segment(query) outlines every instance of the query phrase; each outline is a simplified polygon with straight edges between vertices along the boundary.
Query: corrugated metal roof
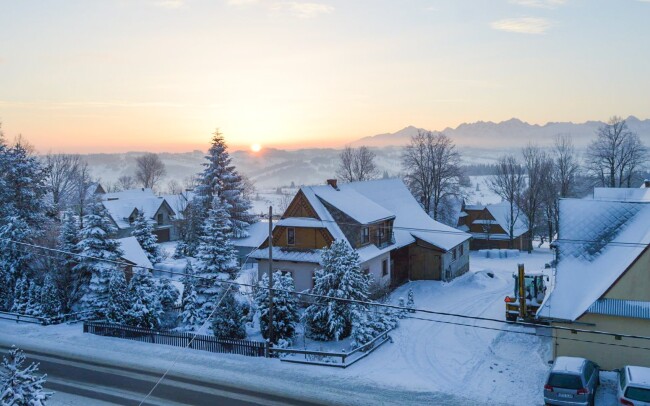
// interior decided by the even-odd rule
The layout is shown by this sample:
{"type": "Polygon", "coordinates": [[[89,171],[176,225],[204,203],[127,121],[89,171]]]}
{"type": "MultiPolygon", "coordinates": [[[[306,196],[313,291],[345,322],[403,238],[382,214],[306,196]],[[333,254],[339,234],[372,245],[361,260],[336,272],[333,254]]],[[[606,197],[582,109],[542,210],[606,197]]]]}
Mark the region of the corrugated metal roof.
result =
{"type": "Polygon", "coordinates": [[[617,316],[644,319],[650,319],[650,302],[616,299],[599,299],[591,305],[587,311],[588,313],[617,316]]]}

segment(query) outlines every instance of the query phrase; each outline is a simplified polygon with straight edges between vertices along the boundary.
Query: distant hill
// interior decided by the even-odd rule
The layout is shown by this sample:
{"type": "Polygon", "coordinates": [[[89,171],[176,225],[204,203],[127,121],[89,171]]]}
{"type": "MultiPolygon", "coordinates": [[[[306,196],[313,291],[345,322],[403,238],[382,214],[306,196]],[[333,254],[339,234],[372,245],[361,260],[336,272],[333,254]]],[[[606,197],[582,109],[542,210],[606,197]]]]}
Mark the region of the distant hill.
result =
{"type": "MultiPolygon", "coordinates": [[[[446,128],[441,131],[452,138],[459,147],[504,148],[517,148],[532,142],[542,145],[550,145],[555,134],[571,134],[577,147],[582,148],[586,147],[593,138],[598,128],[605,123],[598,121],[588,121],[583,123],[561,122],[551,122],[544,125],[530,124],[515,118],[497,123],[481,121],[470,123],[464,123],[455,128],[446,128]]],[[[416,134],[420,129],[413,126],[409,126],[394,133],[387,133],[361,138],[351,144],[355,146],[363,145],[377,147],[407,145],[412,135],[416,134]]],[[[650,145],[650,119],[641,120],[631,115],[626,121],[630,130],[637,133],[646,145],[650,145]]]]}

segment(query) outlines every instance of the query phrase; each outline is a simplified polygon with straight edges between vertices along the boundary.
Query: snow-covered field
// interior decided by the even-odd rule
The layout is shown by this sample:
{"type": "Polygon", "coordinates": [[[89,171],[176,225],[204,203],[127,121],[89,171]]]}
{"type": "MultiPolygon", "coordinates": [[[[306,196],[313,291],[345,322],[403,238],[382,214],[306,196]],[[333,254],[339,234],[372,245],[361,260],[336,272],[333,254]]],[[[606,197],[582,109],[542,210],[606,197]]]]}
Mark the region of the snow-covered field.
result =
{"type": "MultiPolygon", "coordinates": [[[[280,392],[287,391],[321,399],[336,404],[466,404],[541,405],[543,383],[551,356],[550,338],[500,331],[516,329],[505,324],[437,315],[416,313],[400,321],[400,326],[392,333],[393,343],[385,344],[364,360],[344,370],[282,363],[280,361],[186,350],[181,360],[172,370],[177,374],[209,376],[220,380],[272,389],[280,392]],[[488,330],[456,324],[467,324],[498,329],[488,330]]],[[[515,258],[482,258],[472,252],[470,272],[449,283],[430,281],[415,281],[399,288],[390,296],[393,303],[406,296],[409,288],[414,290],[416,307],[434,311],[504,319],[503,297],[512,291],[512,275],[518,263],[524,263],[527,270],[541,270],[552,258],[550,251],[543,249],[515,258]]],[[[182,349],[82,334],[80,325],[38,326],[0,322],[0,343],[10,343],[27,348],[56,348],[57,352],[100,360],[110,360],[162,370],[169,366],[182,349]]],[[[598,398],[607,402],[615,400],[610,387],[604,384],[598,398]]],[[[535,330],[516,328],[529,333],[535,330]]]]}

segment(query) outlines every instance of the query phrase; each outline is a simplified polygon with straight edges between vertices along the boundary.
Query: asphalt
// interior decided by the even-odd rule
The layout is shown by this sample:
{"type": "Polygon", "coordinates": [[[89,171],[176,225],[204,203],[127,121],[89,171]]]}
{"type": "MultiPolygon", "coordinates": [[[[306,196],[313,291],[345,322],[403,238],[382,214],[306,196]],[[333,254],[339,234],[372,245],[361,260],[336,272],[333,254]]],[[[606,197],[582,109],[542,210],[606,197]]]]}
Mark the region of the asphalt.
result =
{"type": "MultiPolygon", "coordinates": [[[[100,363],[68,358],[52,353],[46,353],[23,348],[29,362],[39,362],[39,372],[47,373],[46,388],[53,391],[62,392],[86,398],[90,405],[94,399],[120,405],[139,405],[161,376],[164,371],[153,371],[127,368],[114,364],[100,363]]],[[[254,405],[319,405],[312,401],[259,392],[253,389],[230,386],[216,381],[193,379],[175,376],[170,372],[143,405],[193,405],[200,406],[227,405],[245,406],[254,405]]],[[[0,350],[7,351],[8,347],[0,346],[0,350]]]]}

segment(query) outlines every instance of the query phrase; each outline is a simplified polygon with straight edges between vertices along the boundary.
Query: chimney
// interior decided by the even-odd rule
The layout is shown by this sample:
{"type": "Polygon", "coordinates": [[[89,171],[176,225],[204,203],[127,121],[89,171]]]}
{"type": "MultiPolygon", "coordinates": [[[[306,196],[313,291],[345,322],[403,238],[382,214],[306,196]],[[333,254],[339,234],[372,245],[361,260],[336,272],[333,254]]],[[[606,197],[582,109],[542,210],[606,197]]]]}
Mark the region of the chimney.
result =
{"type": "Polygon", "coordinates": [[[337,190],[339,190],[337,186],[337,179],[327,179],[327,185],[328,185],[337,190]]]}

